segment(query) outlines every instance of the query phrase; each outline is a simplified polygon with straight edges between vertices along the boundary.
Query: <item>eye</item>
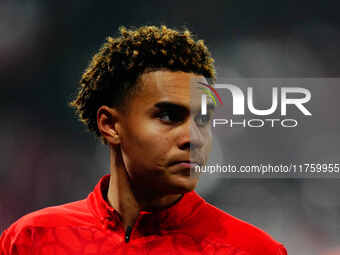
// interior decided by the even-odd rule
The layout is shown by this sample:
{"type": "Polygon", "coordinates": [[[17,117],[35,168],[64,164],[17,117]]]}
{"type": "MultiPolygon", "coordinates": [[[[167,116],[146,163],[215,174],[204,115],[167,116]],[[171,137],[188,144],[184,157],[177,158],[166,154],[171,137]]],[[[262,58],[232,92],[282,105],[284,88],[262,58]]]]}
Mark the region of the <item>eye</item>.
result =
{"type": "Polygon", "coordinates": [[[205,115],[199,114],[195,117],[195,122],[196,122],[198,126],[202,127],[208,124],[211,119],[211,114],[209,113],[205,115]]]}
{"type": "Polygon", "coordinates": [[[184,115],[177,111],[165,110],[158,113],[157,116],[161,121],[167,124],[175,124],[183,121],[184,119],[184,115]]]}

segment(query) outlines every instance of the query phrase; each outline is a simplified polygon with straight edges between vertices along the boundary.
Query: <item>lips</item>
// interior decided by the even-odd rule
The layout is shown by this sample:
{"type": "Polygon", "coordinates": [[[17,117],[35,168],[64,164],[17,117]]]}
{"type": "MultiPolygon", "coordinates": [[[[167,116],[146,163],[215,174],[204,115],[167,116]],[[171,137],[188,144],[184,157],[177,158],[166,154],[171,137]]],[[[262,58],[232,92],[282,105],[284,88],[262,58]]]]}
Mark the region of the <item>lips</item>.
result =
{"type": "Polygon", "coordinates": [[[200,163],[196,161],[185,160],[183,161],[176,161],[171,164],[171,165],[176,166],[187,168],[195,168],[196,166],[200,166],[200,163]]]}

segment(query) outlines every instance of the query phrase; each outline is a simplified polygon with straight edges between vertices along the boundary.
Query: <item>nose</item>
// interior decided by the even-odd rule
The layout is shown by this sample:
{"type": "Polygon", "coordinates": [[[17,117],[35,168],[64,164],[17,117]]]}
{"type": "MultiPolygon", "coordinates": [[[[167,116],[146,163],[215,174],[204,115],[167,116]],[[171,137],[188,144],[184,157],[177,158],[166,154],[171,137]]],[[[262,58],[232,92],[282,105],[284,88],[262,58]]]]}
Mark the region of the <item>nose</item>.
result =
{"type": "Polygon", "coordinates": [[[194,120],[190,119],[182,126],[182,128],[181,133],[182,131],[181,137],[179,141],[179,148],[182,150],[187,150],[189,151],[199,149],[204,145],[205,139],[200,129],[194,120]]]}

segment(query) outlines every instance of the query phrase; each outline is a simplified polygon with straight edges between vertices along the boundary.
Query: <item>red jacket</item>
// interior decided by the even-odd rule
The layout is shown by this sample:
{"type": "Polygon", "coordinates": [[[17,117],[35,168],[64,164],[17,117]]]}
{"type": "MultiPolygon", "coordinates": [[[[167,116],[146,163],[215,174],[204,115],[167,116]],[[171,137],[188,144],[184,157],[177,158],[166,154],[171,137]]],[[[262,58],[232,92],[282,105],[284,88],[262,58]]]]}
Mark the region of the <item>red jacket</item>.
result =
{"type": "Polygon", "coordinates": [[[106,194],[109,182],[109,175],[103,177],[86,199],[58,206],[46,208],[29,214],[23,217],[10,226],[0,237],[0,255],[52,254],[54,255],[99,254],[148,254],[153,255],[172,254],[261,255],[287,255],[285,248],[261,230],[222,211],[207,203],[193,191],[185,194],[177,203],[169,208],[155,212],[141,211],[134,227],[124,232],[118,213],[105,201],[103,194],[106,194]]]}

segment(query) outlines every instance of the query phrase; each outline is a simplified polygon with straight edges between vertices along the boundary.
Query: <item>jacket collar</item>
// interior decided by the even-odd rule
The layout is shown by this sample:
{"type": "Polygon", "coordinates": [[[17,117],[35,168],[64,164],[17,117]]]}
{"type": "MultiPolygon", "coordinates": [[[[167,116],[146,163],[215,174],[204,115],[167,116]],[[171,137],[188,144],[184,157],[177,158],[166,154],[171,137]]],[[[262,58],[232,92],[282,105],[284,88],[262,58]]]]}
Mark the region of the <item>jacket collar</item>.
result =
{"type": "MultiPolygon", "coordinates": [[[[164,209],[153,211],[142,211],[138,214],[140,218],[144,218],[143,223],[143,227],[155,230],[155,228],[159,230],[164,229],[172,229],[181,225],[189,219],[205,202],[194,190],[183,195],[181,199],[171,206],[164,209]]],[[[105,229],[109,228],[113,229],[121,225],[121,222],[119,214],[115,209],[110,206],[106,199],[106,196],[110,179],[110,175],[105,175],[100,180],[92,192],[88,195],[87,201],[89,208],[92,213],[101,223],[105,229]]]]}

